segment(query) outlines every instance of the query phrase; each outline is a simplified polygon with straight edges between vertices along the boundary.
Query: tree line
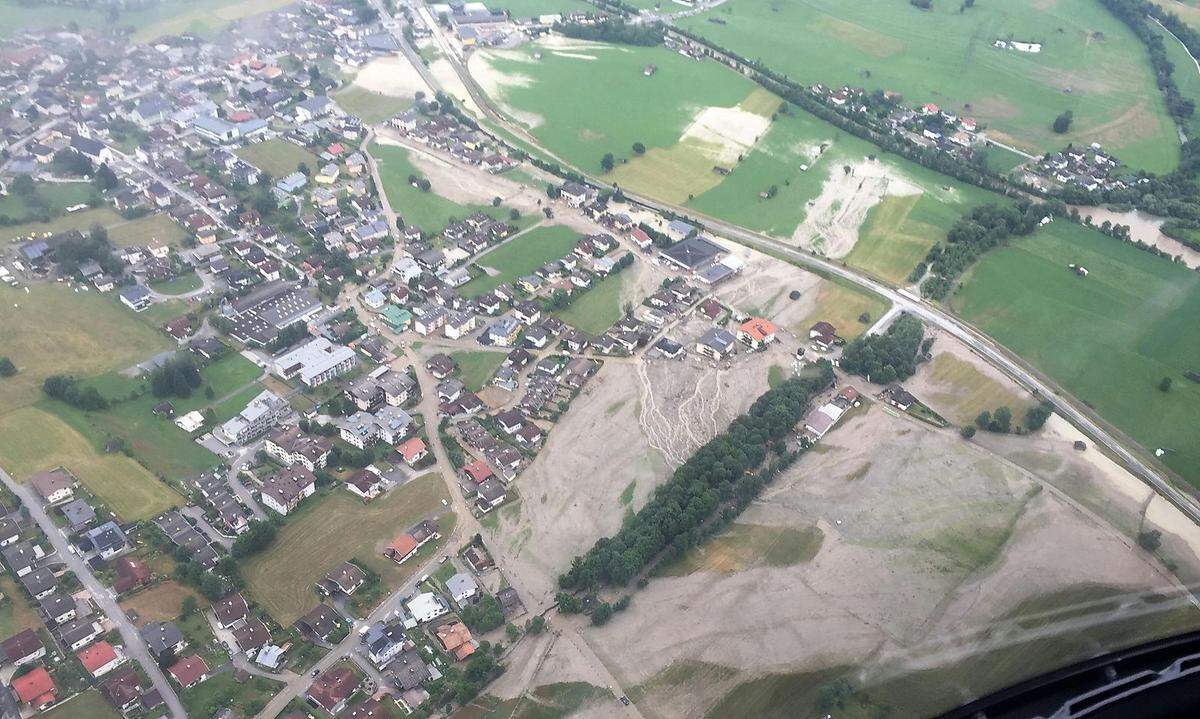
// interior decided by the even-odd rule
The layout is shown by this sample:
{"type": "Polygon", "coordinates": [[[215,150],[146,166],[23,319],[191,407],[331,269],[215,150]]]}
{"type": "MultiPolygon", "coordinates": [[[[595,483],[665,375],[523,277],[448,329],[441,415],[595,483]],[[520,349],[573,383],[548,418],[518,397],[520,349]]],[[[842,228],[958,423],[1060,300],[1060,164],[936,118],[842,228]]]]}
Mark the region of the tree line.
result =
{"type": "Polygon", "coordinates": [[[553,27],[555,31],[567,37],[584,40],[641,46],[655,46],[661,44],[664,38],[664,26],[658,22],[642,24],[629,24],[620,18],[606,18],[590,24],[567,22],[556,22],[553,27]]]}
{"type": "Polygon", "coordinates": [[[865,335],[861,336],[846,346],[840,360],[841,368],[877,384],[887,384],[909,378],[915,373],[918,357],[924,337],[923,325],[919,319],[909,314],[903,314],[892,323],[885,334],[865,335]]]}
{"type": "Polygon", "coordinates": [[[766,472],[756,472],[766,459],[768,449],[780,442],[804,415],[812,396],[831,385],[834,377],[831,365],[821,362],[816,376],[791,378],[759,397],[748,411],[734,420],[725,431],[705,444],[674,472],[670,480],[657,488],[645,506],[628,520],[614,536],[600,539],[585,554],[575,557],[570,569],[559,577],[560,587],[567,590],[592,589],[602,585],[624,585],[662,554],[667,558],[678,556],[703,538],[705,525],[718,516],[724,504],[736,502],[740,511],[762,489],[766,472]]]}
{"type": "Polygon", "coordinates": [[[945,299],[951,292],[958,277],[986,251],[1006,243],[1014,235],[1023,236],[1032,233],[1044,218],[1051,215],[1050,206],[1021,200],[1015,205],[986,204],[973,209],[961,217],[948,231],[946,241],[931,248],[924,261],[933,275],[921,285],[922,296],[937,300],[945,299]]]}

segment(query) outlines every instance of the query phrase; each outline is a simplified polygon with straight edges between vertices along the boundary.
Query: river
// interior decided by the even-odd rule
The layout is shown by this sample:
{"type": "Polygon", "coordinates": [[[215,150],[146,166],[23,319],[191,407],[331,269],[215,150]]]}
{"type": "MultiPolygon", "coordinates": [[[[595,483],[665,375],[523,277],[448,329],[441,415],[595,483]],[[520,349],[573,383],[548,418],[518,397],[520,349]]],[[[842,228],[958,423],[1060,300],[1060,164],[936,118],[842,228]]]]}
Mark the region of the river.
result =
{"type": "Polygon", "coordinates": [[[1094,225],[1101,225],[1104,221],[1129,226],[1131,238],[1157,247],[1173,256],[1180,256],[1188,267],[1194,269],[1200,266],[1200,253],[1163,234],[1160,229],[1165,219],[1144,213],[1139,210],[1130,210],[1123,212],[1117,212],[1104,207],[1092,206],[1072,206],[1083,217],[1091,216],[1094,225]]]}

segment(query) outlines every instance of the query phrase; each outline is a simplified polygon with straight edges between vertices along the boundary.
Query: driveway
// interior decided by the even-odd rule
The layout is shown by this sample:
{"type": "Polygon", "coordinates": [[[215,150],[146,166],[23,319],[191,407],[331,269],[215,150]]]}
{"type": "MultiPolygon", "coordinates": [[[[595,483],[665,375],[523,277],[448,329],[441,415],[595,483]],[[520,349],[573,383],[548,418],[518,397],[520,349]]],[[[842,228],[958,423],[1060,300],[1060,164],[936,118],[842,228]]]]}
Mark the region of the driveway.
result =
{"type": "Polygon", "coordinates": [[[187,719],[184,709],[171,684],[151,656],[137,629],[119,607],[110,589],[100,584],[82,559],[71,551],[65,537],[48,516],[40,501],[29,487],[18,483],[6,472],[0,468],[0,481],[19,497],[33,519],[44,533],[61,560],[73,571],[99,608],[103,611],[118,629],[123,640],[126,655],[139,663],[161,695],[172,716],[176,719],[187,719]]]}

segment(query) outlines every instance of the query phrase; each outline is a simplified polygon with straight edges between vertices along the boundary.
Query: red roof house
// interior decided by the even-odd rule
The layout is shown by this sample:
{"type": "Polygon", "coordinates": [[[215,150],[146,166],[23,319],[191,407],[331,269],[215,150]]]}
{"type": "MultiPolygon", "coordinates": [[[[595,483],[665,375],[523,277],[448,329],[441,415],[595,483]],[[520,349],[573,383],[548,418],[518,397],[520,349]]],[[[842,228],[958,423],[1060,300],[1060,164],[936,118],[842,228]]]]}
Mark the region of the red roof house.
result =
{"type": "Polygon", "coordinates": [[[22,704],[28,704],[37,711],[56,702],[56,687],[53,680],[44,667],[38,667],[24,675],[12,680],[11,686],[22,704]]]}
{"type": "Polygon", "coordinates": [[[203,659],[196,654],[192,654],[173,665],[167,670],[179,685],[187,689],[205,680],[209,669],[203,659]]]}
{"type": "Polygon", "coordinates": [[[106,641],[99,641],[80,651],[76,655],[85,668],[95,677],[100,677],[119,666],[124,659],[111,644],[106,641]]]}

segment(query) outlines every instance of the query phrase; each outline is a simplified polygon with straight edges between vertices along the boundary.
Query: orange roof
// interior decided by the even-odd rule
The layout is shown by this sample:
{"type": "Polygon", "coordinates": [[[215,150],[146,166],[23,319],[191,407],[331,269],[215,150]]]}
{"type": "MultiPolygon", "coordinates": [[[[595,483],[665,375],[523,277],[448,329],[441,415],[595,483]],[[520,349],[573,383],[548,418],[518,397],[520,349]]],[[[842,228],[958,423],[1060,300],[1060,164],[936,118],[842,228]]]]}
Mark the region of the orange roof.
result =
{"type": "Polygon", "coordinates": [[[118,658],[116,652],[112,645],[105,641],[100,641],[78,652],[77,657],[89,672],[95,674],[96,671],[118,658]]]}
{"type": "Polygon", "coordinates": [[[751,318],[740,326],[739,331],[745,333],[756,341],[762,341],[777,333],[777,327],[771,321],[761,318],[751,318]]]}
{"type": "Polygon", "coordinates": [[[46,703],[42,700],[49,694],[52,701],[56,688],[53,680],[44,667],[38,667],[24,675],[12,680],[11,687],[17,694],[22,703],[40,705],[46,703]]]}
{"type": "Polygon", "coordinates": [[[397,451],[401,454],[406,462],[413,462],[417,457],[426,452],[426,446],[423,440],[418,437],[414,437],[407,440],[397,447],[397,451]]]}
{"type": "Polygon", "coordinates": [[[446,650],[454,655],[456,659],[460,661],[474,653],[475,648],[471,641],[471,634],[466,625],[459,622],[448,622],[436,628],[435,632],[446,650]]]}
{"type": "Polygon", "coordinates": [[[388,546],[388,549],[398,557],[404,557],[417,549],[418,545],[417,541],[409,533],[404,533],[395,538],[388,546]]]}
{"type": "Polygon", "coordinates": [[[169,672],[181,686],[187,686],[197,681],[210,670],[204,660],[196,654],[193,654],[179,661],[168,669],[169,672]]]}
{"type": "Polygon", "coordinates": [[[462,469],[474,482],[481,483],[493,475],[491,470],[486,463],[481,460],[477,460],[467,465],[462,469]]]}

